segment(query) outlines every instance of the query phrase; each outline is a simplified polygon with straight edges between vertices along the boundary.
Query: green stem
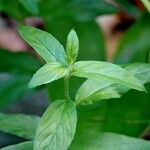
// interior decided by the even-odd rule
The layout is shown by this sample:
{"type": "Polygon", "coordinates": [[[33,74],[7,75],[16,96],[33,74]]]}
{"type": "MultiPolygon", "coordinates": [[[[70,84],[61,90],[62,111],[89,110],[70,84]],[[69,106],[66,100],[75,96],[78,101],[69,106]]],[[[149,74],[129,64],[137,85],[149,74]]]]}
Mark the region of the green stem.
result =
{"type": "Polygon", "coordinates": [[[69,77],[65,77],[64,80],[64,86],[65,98],[68,100],[70,100],[69,89],[69,77]]]}

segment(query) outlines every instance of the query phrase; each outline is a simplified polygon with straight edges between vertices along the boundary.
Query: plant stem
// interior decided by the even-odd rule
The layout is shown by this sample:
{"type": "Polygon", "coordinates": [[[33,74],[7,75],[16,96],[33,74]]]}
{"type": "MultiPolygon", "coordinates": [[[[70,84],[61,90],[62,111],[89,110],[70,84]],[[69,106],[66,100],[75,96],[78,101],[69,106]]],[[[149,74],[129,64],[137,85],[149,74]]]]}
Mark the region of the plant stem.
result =
{"type": "Polygon", "coordinates": [[[67,75],[64,79],[64,86],[65,98],[68,100],[70,100],[69,89],[69,77],[67,75]]]}

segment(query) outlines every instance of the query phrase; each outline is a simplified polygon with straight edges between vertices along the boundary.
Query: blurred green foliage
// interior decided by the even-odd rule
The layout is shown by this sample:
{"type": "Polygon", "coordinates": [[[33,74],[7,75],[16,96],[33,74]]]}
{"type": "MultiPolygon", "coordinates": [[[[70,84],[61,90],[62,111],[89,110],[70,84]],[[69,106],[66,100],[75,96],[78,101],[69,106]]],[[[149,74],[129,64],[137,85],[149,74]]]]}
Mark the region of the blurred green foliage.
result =
{"type": "MultiPolygon", "coordinates": [[[[99,60],[106,61],[106,53],[104,36],[102,31],[95,21],[95,17],[105,14],[112,14],[121,12],[126,13],[134,17],[135,21],[125,32],[116,50],[116,53],[112,61],[119,64],[138,62],[150,62],[149,58],[150,54],[150,44],[149,40],[150,34],[150,15],[146,10],[140,11],[132,2],[124,0],[116,0],[117,6],[107,2],[104,0],[70,0],[25,0],[27,1],[21,0],[0,0],[0,11],[6,14],[11,18],[15,19],[19,24],[24,22],[25,18],[30,16],[41,17],[44,23],[44,29],[54,35],[65,47],[65,43],[67,36],[67,34],[73,27],[78,34],[80,45],[79,60],[99,60]]],[[[81,133],[78,138],[83,139],[81,135],[90,132],[89,137],[94,133],[98,133],[102,131],[111,131],[128,135],[138,137],[145,131],[150,122],[149,102],[150,98],[150,84],[146,84],[148,93],[138,92],[133,90],[128,92],[120,99],[114,99],[107,101],[103,101],[92,106],[86,106],[79,107],[79,114],[78,112],[79,119],[78,123],[77,134],[81,133]]],[[[8,52],[7,50],[0,49],[0,109],[3,109],[10,104],[18,100],[22,97],[33,93],[34,91],[28,88],[27,85],[32,75],[41,65],[39,59],[30,53],[19,52],[19,53],[8,52]]],[[[63,97],[63,93],[62,80],[59,80],[45,87],[52,101],[63,97]]],[[[78,87],[83,81],[83,79],[72,78],[70,86],[72,97],[74,97],[74,94],[78,87]]]]}
{"type": "Polygon", "coordinates": [[[150,52],[150,43],[148,39],[149,39],[150,35],[150,15],[148,14],[144,14],[137,18],[137,19],[135,23],[130,27],[124,35],[122,39],[119,44],[117,51],[116,56],[114,60],[117,63],[125,63],[142,62],[148,62],[148,55],[150,52]]]}

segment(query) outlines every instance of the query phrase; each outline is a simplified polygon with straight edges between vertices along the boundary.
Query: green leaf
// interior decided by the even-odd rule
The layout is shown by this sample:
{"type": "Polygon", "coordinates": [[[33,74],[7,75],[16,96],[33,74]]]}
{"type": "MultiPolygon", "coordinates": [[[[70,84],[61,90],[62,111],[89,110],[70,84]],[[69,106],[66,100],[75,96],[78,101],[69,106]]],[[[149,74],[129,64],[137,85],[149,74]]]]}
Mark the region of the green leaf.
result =
{"type": "Polygon", "coordinates": [[[74,102],[70,101],[62,100],[56,100],[58,101],[54,101],[48,108],[44,114],[38,126],[35,138],[34,145],[34,150],[46,150],[44,149],[53,150],[66,150],[69,146],[71,143],[71,142],[73,139],[75,132],[77,120],[76,108],[74,102]]]}
{"type": "MultiPolygon", "coordinates": [[[[58,40],[65,45],[67,33],[72,29],[70,28],[75,28],[76,32],[78,33],[78,37],[80,41],[80,49],[78,57],[79,60],[89,60],[93,59],[96,60],[100,60],[104,61],[106,59],[105,50],[105,45],[103,33],[101,29],[96,23],[94,20],[89,22],[80,22],[69,20],[57,20],[53,21],[53,22],[48,19],[47,20],[47,29],[50,33],[56,37],[58,37],[58,40]],[[95,37],[94,39],[93,41],[93,37],[95,37]],[[63,29],[63,30],[60,29],[64,28],[63,29]],[[100,41],[102,42],[99,42],[100,41]]],[[[49,1],[48,2],[49,4],[49,1]]]]}
{"type": "Polygon", "coordinates": [[[150,12],[150,1],[148,0],[142,0],[143,3],[149,12],[150,12]]]}
{"type": "Polygon", "coordinates": [[[77,92],[76,97],[76,102],[77,104],[81,104],[85,105],[94,103],[94,102],[106,99],[115,98],[120,98],[121,94],[120,96],[121,93],[120,93],[122,89],[120,89],[120,92],[118,88],[117,91],[111,82],[103,81],[99,81],[91,79],[89,79],[85,81],[80,87],[77,92]]]}
{"type": "Polygon", "coordinates": [[[32,79],[31,80],[29,84],[29,87],[33,87],[40,86],[40,85],[49,83],[54,81],[65,76],[65,74],[66,76],[68,72],[67,68],[63,67],[64,66],[60,64],[55,62],[51,62],[53,63],[48,63],[46,64],[41,68],[34,74],[32,79]]]}
{"type": "Polygon", "coordinates": [[[16,135],[20,137],[22,137],[26,139],[33,139],[35,135],[36,130],[38,122],[39,122],[39,117],[35,116],[33,116],[18,114],[14,115],[10,114],[6,114],[0,113],[0,130],[4,132],[16,135]]]}
{"type": "Polygon", "coordinates": [[[38,14],[39,10],[38,9],[37,0],[19,0],[19,2],[23,5],[26,10],[32,14],[36,14],[34,15],[38,14]]]}
{"type": "Polygon", "coordinates": [[[68,35],[66,47],[66,58],[68,63],[71,64],[75,62],[77,58],[79,49],[79,42],[78,37],[75,31],[72,29],[68,35]]]}
{"type": "Polygon", "coordinates": [[[28,26],[19,26],[18,29],[20,35],[27,43],[33,47],[36,51],[47,63],[54,62],[59,62],[63,64],[66,64],[65,57],[65,52],[63,47],[56,38],[55,38],[50,34],[46,32],[36,28],[28,26]]]}
{"type": "MultiPolygon", "coordinates": [[[[79,104],[90,104],[97,101],[105,99],[115,98],[119,98],[125,93],[129,90],[130,90],[130,88],[122,86],[118,85],[120,84],[115,84],[110,82],[104,81],[98,81],[90,79],[88,79],[81,85],[77,92],[76,97],[76,103],[79,104]]],[[[137,79],[141,81],[141,83],[145,84],[146,83],[150,82],[150,64],[138,63],[134,64],[132,64],[125,67],[125,69],[126,69],[134,74],[137,79]]]]}
{"type": "Polygon", "coordinates": [[[75,138],[75,139],[71,146],[69,150],[78,150],[79,148],[82,150],[117,150],[149,150],[150,148],[150,142],[145,140],[136,138],[130,137],[124,135],[112,133],[108,133],[90,132],[84,132],[81,134],[79,133],[75,138]],[[90,138],[93,137],[95,138],[90,138]]]}
{"type": "Polygon", "coordinates": [[[145,89],[143,85],[140,82],[133,74],[117,65],[106,62],[96,61],[78,61],[80,62],[76,62],[73,66],[72,75],[80,77],[82,77],[94,79],[102,81],[108,81],[112,83],[117,83],[121,85],[141,91],[145,91],[145,89]]]}
{"type": "Polygon", "coordinates": [[[33,150],[33,142],[31,141],[27,142],[25,142],[18,144],[5,147],[0,150],[33,150]]]}
{"type": "MultiPolygon", "coordinates": [[[[87,107],[80,105],[78,107],[78,123],[77,127],[80,127],[80,131],[79,132],[83,133],[83,130],[93,130],[96,132],[108,131],[115,132],[128,135],[130,136],[141,137],[146,128],[149,126],[150,121],[149,117],[150,115],[149,106],[150,92],[147,93],[134,90],[130,90],[119,99],[104,100],[99,102],[100,103],[94,103],[93,105],[85,106],[87,107]]],[[[148,91],[149,91],[150,87],[150,84],[146,84],[148,85],[145,85],[148,91]]]]}
{"type": "MultiPolygon", "coordinates": [[[[97,101],[105,99],[116,98],[120,98],[123,94],[129,90],[130,90],[130,88],[122,86],[118,85],[120,84],[115,84],[108,81],[100,81],[89,79],[88,79],[81,85],[77,92],[76,97],[76,103],[79,104],[90,104],[97,101]]],[[[150,64],[138,63],[134,64],[132,64],[125,67],[125,69],[126,69],[134,74],[137,79],[141,81],[141,83],[145,84],[146,83],[150,82],[150,64]]]]}
{"type": "MultiPolygon", "coordinates": [[[[80,48],[79,55],[77,59],[80,60],[103,60],[104,62],[105,58],[105,51],[104,40],[102,30],[98,26],[94,20],[89,22],[72,22],[68,20],[64,21],[65,20],[56,20],[53,22],[49,21],[47,21],[47,28],[49,31],[51,33],[57,37],[58,37],[59,41],[65,45],[66,41],[66,37],[68,32],[70,31],[73,26],[78,34],[78,35],[80,42],[80,48]],[[62,27],[64,29],[61,31],[62,27]],[[93,41],[93,37],[95,37],[94,39],[93,41]]],[[[49,93],[52,100],[54,100],[62,98],[64,95],[64,90],[62,85],[64,81],[61,78],[61,81],[52,82],[52,83],[47,85],[48,93],[49,93]],[[59,91],[59,95],[58,92],[54,89],[58,89],[59,91]]],[[[76,92],[78,88],[81,84],[84,79],[78,78],[71,78],[70,85],[70,96],[74,99],[76,92]]]]}

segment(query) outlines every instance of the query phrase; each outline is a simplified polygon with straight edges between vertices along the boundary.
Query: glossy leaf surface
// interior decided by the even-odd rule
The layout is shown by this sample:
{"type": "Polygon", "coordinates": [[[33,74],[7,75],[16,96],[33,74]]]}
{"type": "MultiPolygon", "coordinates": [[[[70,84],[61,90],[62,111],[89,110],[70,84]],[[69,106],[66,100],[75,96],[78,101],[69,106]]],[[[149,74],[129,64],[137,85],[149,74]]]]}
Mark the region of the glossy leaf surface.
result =
{"type": "Polygon", "coordinates": [[[47,63],[54,62],[59,62],[65,64],[66,64],[65,57],[65,52],[63,47],[55,37],[54,37],[50,34],[46,32],[36,28],[28,26],[19,26],[18,29],[20,35],[29,45],[33,47],[36,51],[47,63]]]}
{"type": "MultiPolygon", "coordinates": [[[[100,81],[89,79],[85,81],[78,90],[76,96],[76,103],[78,104],[82,104],[86,105],[87,104],[91,104],[97,101],[106,99],[115,98],[119,98],[121,93],[123,92],[123,89],[119,88],[117,89],[118,86],[114,85],[109,82],[105,81],[100,81]]],[[[126,90],[126,87],[125,88],[126,90]]]]}
{"type": "MultiPolygon", "coordinates": [[[[118,85],[120,84],[115,84],[105,81],[100,81],[89,79],[85,81],[78,90],[77,92],[76,99],[76,103],[79,104],[89,104],[94,102],[97,101],[105,99],[116,98],[120,98],[123,94],[129,90],[130,90],[130,88],[122,86],[118,85]]],[[[125,69],[126,69],[134,74],[140,82],[144,84],[150,82],[150,64],[138,63],[134,64],[132,64],[125,67],[125,69]]]]}
{"type": "Polygon", "coordinates": [[[48,108],[44,114],[38,126],[35,138],[34,145],[34,150],[46,150],[44,149],[53,150],[67,150],[67,149],[71,143],[74,137],[76,127],[77,119],[76,108],[74,102],[70,101],[62,100],[56,100],[58,101],[54,101],[48,108]]]}
{"type": "Polygon", "coordinates": [[[121,85],[141,91],[145,91],[145,89],[143,85],[137,79],[133,74],[117,65],[106,62],[96,61],[79,61],[74,64],[72,72],[72,75],[80,77],[90,78],[102,81],[108,81],[112,83],[117,83],[121,85]]]}
{"type": "Polygon", "coordinates": [[[46,64],[35,73],[32,78],[29,84],[30,87],[33,87],[48,83],[49,83],[63,77],[67,74],[68,71],[67,68],[63,67],[63,65],[53,62],[55,63],[48,63],[46,64]]]}

